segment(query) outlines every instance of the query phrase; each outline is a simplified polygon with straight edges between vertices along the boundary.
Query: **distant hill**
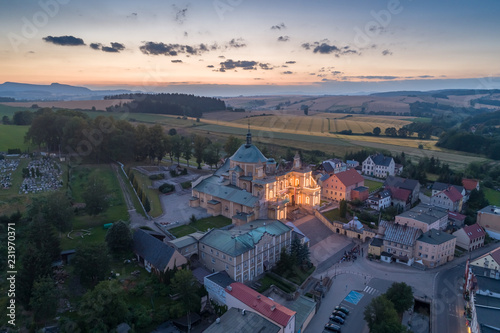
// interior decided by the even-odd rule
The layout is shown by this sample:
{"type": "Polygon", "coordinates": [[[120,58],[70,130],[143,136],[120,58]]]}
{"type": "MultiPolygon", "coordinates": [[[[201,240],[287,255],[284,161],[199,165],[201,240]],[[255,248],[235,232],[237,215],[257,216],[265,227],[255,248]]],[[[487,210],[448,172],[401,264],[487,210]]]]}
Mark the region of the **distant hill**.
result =
{"type": "Polygon", "coordinates": [[[0,85],[0,97],[5,98],[13,98],[17,101],[43,101],[66,100],[78,100],[99,99],[103,99],[105,95],[116,94],[130,93],[133,91],[127,90],[92,90],[85,87],[73,86],[64,84],[54,83],[47,85],[41,85],[21,83],[11,82],[6,82],[0,85]]]}

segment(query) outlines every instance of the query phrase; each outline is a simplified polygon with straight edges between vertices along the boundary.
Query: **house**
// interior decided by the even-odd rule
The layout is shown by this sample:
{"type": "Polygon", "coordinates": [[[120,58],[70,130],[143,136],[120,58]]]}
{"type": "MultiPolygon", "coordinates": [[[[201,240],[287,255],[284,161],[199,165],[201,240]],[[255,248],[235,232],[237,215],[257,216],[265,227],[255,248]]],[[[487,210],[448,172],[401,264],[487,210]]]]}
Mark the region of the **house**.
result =
{"type": "Polygon", "coordinates": [[[455,186],[449,186],[449,187],[432,195],[430,203],[435,206],[439,207],[455,212],[459,212],[462,210],[463,196],[457,189],[455,186]]]}
{"type": "Polygon", "coordinates": [[[390,191],[391,195],[391,206],[397,207],[399,209],[403,211],[404,211],[408,210],[411,206],[411,201],[412,195],[411,191],[406,189],[400,188],[386,187],[386,190],[390,191]]]}
{"type": "Polygon", "coordinates": [[[404,167],[402,164],[400,164],[396,163],[395,166],[395,174],[397,175],[401,175],[403,171],[404,167]]]}
{"type": "Polygon", "coordinates": [[[230,285],[235,282],[227,273],[225,270],[220,272],[216,272],[206,276],[204,278],[203,284],[208,293],[210,299],[214,301],[219,305],[226,305],[226,288],[230,285]]]}
{"type": "Polygon", "coordinates": [[[478,211],[477,216],[477,223],[486,230],[489,236],[495,239],[500,240],[500,207],[494,206],[495,205],[490,205],[478,211]]]}
{"type": "Polygon", "coordinates": [[[373,238],[370,244],[369,243],[368,253],[373,255],[377,257],[380,257],[382,252],[383,252],[383,245],[384,239],[382,238],[373,238]]]}
{"type": "Polygon", "coordinates": [[[323,161],[320,167],[324,174],[332,175],[347,170],[347,165],[341,160],[336,158],[328,160],[324,161],[323,161]]]}
{"type": "Polygon", "coordinates": [[[351,200],[356,200],[363,201],[363,202],[367,200],[369,196],[369,188],[365,186],[361,186],[354,188],[351,192],[351,200]]]}
{"type": "Polygon", "coordinates": [[[388,176],[395,176],[395,163],[393,158],[384,156],[383,154],[377,153],[377,154],[369,156],[362,162],[362,173],[365,175],[373,176],[381,178],[384,178],[388,176]]]}
{"type": "Polygon", "coordinates": [[[394,176],[388,176],[384,183],[384,187],[391,190],[396,189],[403,189],[407,190],[411,192],[409,198],[410,204],[415,204],[419,198],[420,190],[420,184],[418,180],[411,179],[394,176]]]}
{"type": "Polygon", "coordinates": [[[185,257],[190,260],[191,259],[198,259],[198,243],[199,239],[205,235],[205,233],[200,232],[196,232],[173,240],[168,240],[166,243],[174,248],[185,257]]]}
{"type": "Polygon", "coordinates": [[[450,187],[450,186],[454,187],[463,197],[466,193],[466,191],[464,187],[462,186],[450,184],[446,184],[441,182],[434,182],[431,189],[432,189],[431,197],[432,196],[433,196],[439,192],[440,192],[450,187]]]}
{"type": "Polygon", "coordinates": [[[292,239],[298,239],[302,245],[304,245],[308,247],[310,246],[310,240],[296,225],[292,222],[287,222],[286,225],[293,229],[292,235],[292,239]]]}
{"type": "Polygon", "coordinates": [[[500,247],[497,248],[470,262],[470,264],[474,271],[477,276],[482,276],[491,278],[499,280],[500,278],[500,247]]]}
{"type": "Polygon", "coordinates": [[[331,200],[337,202],[344,200],[348,201],[352,200],[352,191],[356,188],[364,186],[364,178],[354,169],[350,169],[339,173],[334,174],[322,182],[321,193],[322,199],[331,200]]]}
{"type": "Polygon", "coordinates": [[[478,192],[480,188],[479,181],[474,179],[469,179],[463,178],[462,180],[462,184],[466,192],[466,193],[464,196],[464,203],[467,202],[470,196],[470,193],[474,190],[478,190],[478,192]]]}
{"type": "Polygon", "coordinates": [[[202,207],[213,216],[222,215],[232,219],[235,225],[245,224],[257,219],[274,219],[285,220],[289,208],[301,207],[311,210],[320,204],[321,189],[312,175],[311,168],[303,167],[299,154],[295,155],[293,162],[288,163],[284,166],[278,164],[274,159],[266,158],[258,148],[252,144],[252,137],[249,130],[246,141],[212,176],[204,176],[193,182],[192,197],[189,203],[191,207],[202,207]]]}
{"type": "Polygon", "coordinates": [[[368,197],[367,202],[370,206],[370,208],[374,209],[378,211],[379,211],[388,207],[391,205],[391,192],[388,190],[381,190],[373,194],[368,197]]]}
{"type": "Polygon", "coordinates": [[[456,237],[445,232],[435,229],[430,229],[419,237],[416,242],[415,251],[415,259],[419,258],[426,267],[433,268],[444,264],[454,259],[454,255],[456,242],[456,237]]]}
{"type": "Polygon", "coordinates": [[[383,251],[392,255],[392,261],[412,265],[414,260],[414,249],[416,241],[422,234],[422,232],[419,228],[393,223],[387,223],[384,236],[383,247],[383,251]]]}
{"type": "Polygon", "coordinates": [[[289,249],[293,238],[292,229],[278,220],[255,220],[244,225],[234,227],[229,230],[214,229],[206,233],[199,241],[199,260],[208,270],[213,272],[220,271],[226,271],[233,280],[240,282],[248,282],[269,269],[276,264],[279,259],[282,248],[289,249]]]}
{"type": "Polygon", "coordinates": [[[355,168],[359,166],[359,162],[354,160],[346,160],[346,164],[348,169],[355,168]]]}
{"type": "Polygon", "coordinates": [[[157,274],[166,272],[169,268],[171,271],[174,267],[181,268],[181,266],[187,264],[187,259],[172,247],[164,243],[141,229],[137,229],[133,235],[133,239],[134,253],[136,254],[138,261],[144,265],[145,269],[149,272],[153,272],[157,274]]]}
{"type": "Polygon", "coordinates": [[[233,307],[226,312],[211,325],[202,332],[207,333],[218,333],[222,332],[227,333],[254,332],[269,333],[280,333],[281,328],[256,312],[248,311],[233,307]]]}
{"type": "Polygon", "coordinates": [[[453,233],[454,236],[457,237],[456,245],[468,251],[471,251],[484,246],[484,242],[486,233],[483,228],[476,223],[469,226],[465,226],[461,229],[460,229],[453,233]]]}
{"type": "Polygon", "coordinates": [[[465,215],[455,212],[448,211],[448,219],[450,226],[451,226],[455,229],[461,228],[464,226],[466,217],[465,215]]]}
{"type": "Polygon", "coordinates": [[[259,293],[253,289],[239,282],[234,282],[226,288],[226,305],[230,308],[238,308],[247,311],[255,312],[280,327],[279,333],[295,333],[295,320],[296,312],[291,310],[269,298],[259,293]]]}
{"type": "Polygon", "coordinates": [[[420,204],[415,207],[407,211],[400,214],[395,217],[395,223],[412,227],[419,228],[422,232],[426,232],[432,229],[441,230],[445,229],[447,225],[448,221],[448,212],[444,209],[437,207],[424,204],[420,204]]]}

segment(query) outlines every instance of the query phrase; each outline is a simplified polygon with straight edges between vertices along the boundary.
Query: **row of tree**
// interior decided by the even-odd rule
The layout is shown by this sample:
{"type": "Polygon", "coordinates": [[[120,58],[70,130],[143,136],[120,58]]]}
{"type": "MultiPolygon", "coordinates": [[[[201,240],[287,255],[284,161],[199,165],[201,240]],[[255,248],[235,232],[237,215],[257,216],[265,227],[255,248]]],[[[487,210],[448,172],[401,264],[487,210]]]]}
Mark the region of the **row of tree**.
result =
{"type": "Polygon", "coordinates": [[[35,113],[30,111],[25,110],[27,111],[16,111],[13,116],[12,120],[6,115],[2,117],[2,123],[5,125],[29,125],[31,124],[34,117],[35,117],[35,113]]]}

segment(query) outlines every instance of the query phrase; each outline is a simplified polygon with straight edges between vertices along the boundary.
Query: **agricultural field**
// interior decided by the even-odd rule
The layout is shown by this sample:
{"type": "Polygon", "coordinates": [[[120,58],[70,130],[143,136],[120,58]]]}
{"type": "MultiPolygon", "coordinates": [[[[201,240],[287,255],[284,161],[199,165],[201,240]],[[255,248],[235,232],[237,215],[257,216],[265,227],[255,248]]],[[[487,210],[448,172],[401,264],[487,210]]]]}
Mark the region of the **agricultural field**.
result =
{"type": "Polygon", "coordinates": [[[11,120],[12,118],[12,117],[16,111],[24,111],[30,108],[22,107],[17,107],[9,106],[4,104],[0,104],[0,119],[4,116],[8,116],[11,120]]]}
{"type": "Polygon", "coordinates": [[[32,150],[36,147],[28,143],[24,143],[24,137],[29,129],[29,126],[6,125],[0,124],[0,151],[7,152],[8,149],[12,149],[19,148],[22,152],[32,150]]]}
{"type": "Polygon", "coordinates": [[[43,101],[27,102],[7,102],[2,104],[9,106],[24,108],[24,109],[29,108],[35,103],[39,108],[58,108],[62,109],[83,110],[91,110],[93,106],[97,110],[106,110],[106,107],[122,104],[130,101],[132,101],[128,99],[108,99],[104,100],[88,100],[66,101],[55,101],[47,102],[43,101]]]}

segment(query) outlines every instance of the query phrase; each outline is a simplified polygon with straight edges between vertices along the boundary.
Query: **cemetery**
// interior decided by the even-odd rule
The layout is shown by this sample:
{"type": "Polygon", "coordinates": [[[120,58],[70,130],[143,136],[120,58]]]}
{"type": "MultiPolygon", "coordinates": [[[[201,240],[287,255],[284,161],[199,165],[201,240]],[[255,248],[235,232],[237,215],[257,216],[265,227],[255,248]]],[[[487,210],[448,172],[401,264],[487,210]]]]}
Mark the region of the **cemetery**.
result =
{"type": "Polygon", "coordinates": [[[0,188],[3,189],[9,189],[12,185],[12,173],[16,170],[19,165],[20,161],[19,159],[1,159],[0,162],[0,188]]]}
{"type": "Polygon", "coordinates": [[[26,168],[22,169],[23,178],[24,178],[19,190],[19,194],[40,193],[59,189],[63,186],[62,175],[62,167],[54,160],[49,158],[43,157],[44,158],[31,160],[26,168]]]}

